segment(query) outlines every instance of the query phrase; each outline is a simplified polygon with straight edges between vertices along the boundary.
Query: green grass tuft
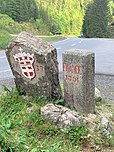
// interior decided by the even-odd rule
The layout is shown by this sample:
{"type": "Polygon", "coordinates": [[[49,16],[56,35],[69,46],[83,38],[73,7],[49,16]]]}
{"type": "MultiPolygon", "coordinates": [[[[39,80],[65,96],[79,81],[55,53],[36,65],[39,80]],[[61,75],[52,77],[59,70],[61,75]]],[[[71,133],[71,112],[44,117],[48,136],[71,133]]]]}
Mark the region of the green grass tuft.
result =
{"type": "MultiPolygon", "coordinates": [[[[24,96],[22,91],[16,88],[11,91],[9,90],[4,86],[5,90],[4,94],[0,96],[0,151],[3,152],[38,152],[81,152],[84,147],[83,145],[87,142],[87,143],[91,141],[93,144],[93,149],[97,149],[98,145],[99,146],[103,149],[105,147],[109,149],[114,147],[114,135],[112,131],[111,135],[112,137],[110,138],[103,134],[103,128],[98,125],[100,121],[100,117],[93,122],[92,125],[93,129],[88,130],[91,125],[91,124],[86,125],[82,124],[78,126],[72,126],[68,129],[64,131],[64,132],[59,129],[52,123],[48,122],[41,116],[40,111],[41,107],[49,103],[59,104],[63,104],[63,100],[53,100],[41,97],[38,97],[24,96]]],[[[114,106],[107,106],[106,104],[106,109],[112,111],[114,110],[114,106]]],[[[114,119],[114,113],[111,118],[112,123],[114,119]]],[[[111,125],[113,126],[113,122],[111,125]]],[[[98,109],[97,112],[99,112],[98,109]]]]}
{"type": "MultiPolygon", "coordinates": [[[[66,151],[74,152],[78,152],[80,151],[80,147],[79,143],[81,144],[83,140],[81,139],[85,139],[86,134],[83,127],[81,129],[81,126],[76,129],[76,127],[70,129],[66,131],[68,132],[62,132],[60,129],[56,128],[54,124],[48,122],[41,116],[40,111],[41,107],[48,103],[49,103],[53,102],[48,99],[41,97],[31,97],[23,96],[23,95],[18,89],[14,89],[10,91],[5,88],[6,92],[2,95],[0,97],[0,147],[2,152],[21,152],[19,151],[28,152],[26,151],[35,152],[68,152],[66,151]]],[[[59,101],[56,102],[59,103],[59,101]]]]}

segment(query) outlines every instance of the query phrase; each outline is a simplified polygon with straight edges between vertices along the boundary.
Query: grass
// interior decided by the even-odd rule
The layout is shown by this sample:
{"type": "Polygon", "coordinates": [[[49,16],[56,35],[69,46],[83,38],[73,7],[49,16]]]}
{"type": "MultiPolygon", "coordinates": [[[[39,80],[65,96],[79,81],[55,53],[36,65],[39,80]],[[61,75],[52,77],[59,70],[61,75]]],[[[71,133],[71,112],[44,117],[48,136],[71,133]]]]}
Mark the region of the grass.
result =
{"type": "MultiPolygon", "coordinates": [[[[0,50],[6,49],[6,48],[11,41],[14,37],[9,34],[9,33],[5,31],[1,31],[0,34],[0,50]]],[[[46,37],[40,37],[39,35],[40,38],[46,41],[56,41],[65,39],[65,37],[64,36],[60,36],[46,37]]]]}
{"type": "Polygon", "coordinates": [[[75,152],[79,152],[81,148],[81,145],[85,140],[87,136],[88,132],[86,126],[81,125],[77,127],[73,127],[63,132],[59,129],[57,129],[53,123],[48,122],[41,116],[40,111],[41,106],[43,106],[47,103],[53,102],[47,99],[39,97],[26,97],[21,94],[17,89],[13,89],[12,91],[8,91],[8,89],[0,98],[0,146],[1,152],[22,152],[20,151],[27,152],[75,152]]]}
{"type": "Polygon", "coordinates": [[[0,14],[0,29],[1,31],[5,31],[9,33],[10,34],[17,34],[21,32],[22,31],[30,32],[32,34],[39,34],[38,30],[37,29],[33,24],[29,23],[20,23],[16,22],[11,18],[7,15],[3,14],[0,14]]]}
{"type": "Polygon", "coordinates": [[[52,36],[48,37],[41,37],[42,39],[47,41],[51,41],[64,40],[65,38],[65,36],[52,36]]]}
{"type": "Polygon", "coordinates": [[[11,36],[10,35],[8,32],[2,30],[2,32],[0,29],[0,48],[1,50],[6,48],[6,47],[9,43],[13,37],[11,36]]]}
{"type": "MultiPolygon", "coordinates": [[[[0,50],[5,49],[10,42],[13,37],[9,34],[18,34],[23,31],[25,31],[33,35],[41,35],[42,33],[45,34],[43,33],[44,29],[41,34],[41,31],[39,32],[35,24],[27,23],[21,23],[21,24],[16,22],[7,15],[3,14],[0,14],[0,50]]],[[[47,41],[60,40],[65,38],[62,36],[52,36],[50,37],[43,37],[41,38],[47,41]]],[[[49,33],[48,30],[47,33],[49,33]]]]}
{"type": "MultiPolygon", "coordinates": [[[[5,31],[1,31],[0,34],[0,50],[5,49],[6,49],[6,48],[11,41],[14,37],[9,34],[9,33],[5,31]]],[[[50,36],[46,37],[47,36],[44,37],[40,37],[40,36],[38,37],[46,41],[56,41],[65,39],[65,37],[63,36],[58,36],[48,37],[50,36]]]]}
{"type": "MultiPolygon", "coordinates": [[[[107,137],[103,132],[103,126],[99,125],[101,120],[101,115],[103,112],[107,115],[113,129],[114,123],[114,105],[106,104],[107,103],[98,104],[96,108],[96,118],[92,120],[87,124],[82,124],[78,126],[73,126],[63,132],[59,129],[52,123],[48,122],[41,116],[40,111],[41,107],[48,103],[52,103],[54,101],[41,97],[32,97],[24,96],[22,92],[18,89],[14,89],[10,91],[5,87],[6,92],[0,96],[0,151],[3,152],[22,152],[20,151],[27,152],[83,152],[87,151],[86,148],[91,145],[90,150],[97,151],[99,147],[102,152],[105,148],[108,151],[114,148],[114,132],[111,133],[111,138],[107,137]],[[112,117],[109,116],[112,111],[112,117]]],[[[58,100],[53,103],[59,104],[63,103],[63,100],[58,100]]]]}
{"type": "Polygon", "coordinates": [[[0,14],[0,50],[4,49],[6,48],[8,44],[11,40],[13,37],[9,34],[17,34],[23,31],[30,32],[28,33],[35,34],[39,34],[39,33],[37,29],[33,24],[29,23],[25,23],[21,24],[16,22],[7,15],[3,14],[0,14]]]}

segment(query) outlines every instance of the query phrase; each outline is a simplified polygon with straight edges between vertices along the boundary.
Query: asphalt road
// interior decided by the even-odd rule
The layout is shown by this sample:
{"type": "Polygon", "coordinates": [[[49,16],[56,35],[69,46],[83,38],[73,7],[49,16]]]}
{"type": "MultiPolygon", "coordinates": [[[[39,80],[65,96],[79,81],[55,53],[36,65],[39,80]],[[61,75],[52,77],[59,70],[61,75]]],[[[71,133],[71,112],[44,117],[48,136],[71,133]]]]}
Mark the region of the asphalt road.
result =
{"type": "Polygon", "coordinates": [[[9,64],[6,57],[5,51],[0,51],[0,79],[6,79],[10,77],[11,78],[13,78],[12,72],[11,72],[9,64]]]}
{"type": "MultiPolygon", "coordinates": [[[[67,39],[55,42],[50,42],[51,44],[57,48],[58,56],[59,67],[59,71],[62,71],[62,53],[65,51],[69,51],[73,49],[77,49],[76,50],[80,49],[86,51],[91,51],[95,53],[95,72],[98,74],[103,74],[114,75],[114,40],[112,39],[94,39],[96,38],[91,39],[79,38],[73,37],[69,38],[69,36],[67,39]]],[[[10,77],[12,78],[13,76],[11,71],[4,51],[0,51],[0,79],[5,79],[10,77]]]]}
{"type": "Polygon", "coordinates": [[[95,53],[95,72],[98,74],[103,74],[114,75],[114,39],[103,39],[93,38],[91,39],[81,38],[71,37],[73,38],[68,38],[62,41],[54,42],[52,42],[52,46],[53,45],[57,48],[58,52],[58,56],[59,66],[60,71],[62,71],[62,52],[66,51],[70,51],[72,49],[79,49],[87,51],[91,51],[95,53]]]}
{"type": "MultiPolygon", "coordinates": [[[[73,37],[69,38],[69,37],[64,40],[61,41],[51,42],[50,43],[57,48],[58,56],[59,68],[60,74],[62,70],[62,52],[67,51],[74,49],[78,50],[79,49],[89,51],[91,51],[95,53],[95,70],[96,74],[95,81],[96,85],[102,92],[104,98],[106,98],[108,97],[107,101],[113,101],[114,103],[114,40],[112,39],[94,39],[96,38],[91,39],[79,38],[73,37]]],[[[0,51],[0,93],[3,89],[2,84],[4,84],[10,88],[15,85],[13,78],[12,71],[11,73],[10,67],[6,58],[5,51],[0,51]]]]}
{"type": "MultiPolygon", "coordinates": [[[[54,42],[52,42],[52,46],[53,45],[57,48],[58,52],[59,70],[60,71],[62,71],[62,52],[67,51],[71,51],[69,50],[74,49],[78,50],[79,49],[87,51],[91,51],[95,53],[95,74],[96,72],[95,79],[95,85],[101,92],[103,99],[108,102],[113,102],[114,104],[114,39],[103,39],[93,38],[91,39],[81,38],[71,37],[73,38],[68,38],[62,41],[54,42]]],[[[60,72],[60,80],[62,80],[62,72],[60,72]]]]}
{"type": "Polygon", "coordinates": [[[5,51],[0,51],[0,92],[4,91],[3,90],[3,85],[7,86],[10,90],[14,85],[15,87],[14,79],[13,75],[8,62],[6,56],[5,51]]]}

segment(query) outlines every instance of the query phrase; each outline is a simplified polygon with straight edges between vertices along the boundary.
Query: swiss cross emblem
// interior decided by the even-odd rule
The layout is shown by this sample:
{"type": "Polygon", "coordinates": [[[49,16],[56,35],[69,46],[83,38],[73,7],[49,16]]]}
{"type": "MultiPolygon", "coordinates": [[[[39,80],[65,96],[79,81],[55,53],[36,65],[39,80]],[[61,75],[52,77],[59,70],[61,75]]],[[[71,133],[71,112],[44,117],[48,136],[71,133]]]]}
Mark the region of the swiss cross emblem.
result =
{"type": "Polygon", "coordinates": [[[14,55],[13,56],[15,60],[15,61],[19,62],[20,67],[23,75],[27,78],[31,80],[35,77],[35,71],[33,66],[34,60],[34,54],[31,54],[23,52],[23,50],[21,47],[18,49],[19,53],[14,55]]]}

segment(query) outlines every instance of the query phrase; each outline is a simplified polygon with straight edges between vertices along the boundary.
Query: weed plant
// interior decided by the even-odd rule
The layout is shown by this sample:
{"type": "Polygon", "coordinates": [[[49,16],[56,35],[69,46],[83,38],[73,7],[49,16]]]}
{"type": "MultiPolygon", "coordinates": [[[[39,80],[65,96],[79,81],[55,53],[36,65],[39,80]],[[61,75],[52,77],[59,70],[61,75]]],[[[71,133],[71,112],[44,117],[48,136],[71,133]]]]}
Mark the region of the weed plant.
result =
{"type": "MultiPolygon", "coordinates": [[[[45,98],[43,97],[31,97],[25,96],[23,92],[16,88],[11,91],[4,87],[5,88],[5,92],[4,94],[0,96],[0,151],[3,152],[81,152],[83,148],[83,143],[84,143],[89,140],[93,141],[93,148],[97,151],[96,147],[99,146],[103,148],[104,147],[114,147],[114,135],[112,131],[111,136],[111,138],[107,137],[103,132],[103,126],[99,127],[98,124],[100,122],[96,121],[97,126],[92,132],[87,130],[88,126],[89,125],[80,124],[82,125],[76,126],[72,126],[68,129],[64,131],[64,132],[57,128],[56,127],[53,123],[48,122],[41,116],[40,111],[41,107],[48,103],[60,104],[63,105],[63,99],[54,101],[55,100],[45,98]],[[90,135],[91,139],[89,137],[90,135]]],[[[113,110],[112,106],[107,107],[113,110]]],[[[114,117],[112,117],[112,121],[113,119],[114,117]]]]}
{"type": "MultiPolygon", "coordinates": [[[[41,106],[43,106],[48,103],[54,102],[50,100],[42,97],[28,97],[23,95],[22,92],[17,89],[12,89],[14,90],[10,91],[6,88],[5,87],[6,92],[2,95],[0,97],[0,148],[1,152],[80,152],[81,148],[81,145],[85,140],[87,136],[88,132],[85,126],[82,125],[77,127],[72,127],[64,132],[63,133],[60,129],[56,128],[54,124],[48,122],[41,116],[40,112],[41,106]]],[[[62,104],[63,100],[60,100],[60,103],[58,100],[54,103],[62,104]]]]}

